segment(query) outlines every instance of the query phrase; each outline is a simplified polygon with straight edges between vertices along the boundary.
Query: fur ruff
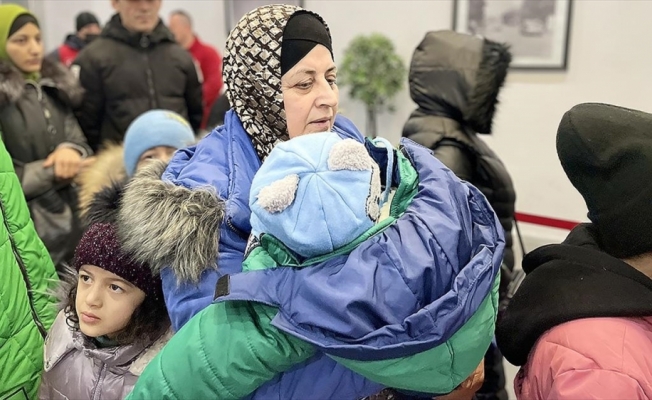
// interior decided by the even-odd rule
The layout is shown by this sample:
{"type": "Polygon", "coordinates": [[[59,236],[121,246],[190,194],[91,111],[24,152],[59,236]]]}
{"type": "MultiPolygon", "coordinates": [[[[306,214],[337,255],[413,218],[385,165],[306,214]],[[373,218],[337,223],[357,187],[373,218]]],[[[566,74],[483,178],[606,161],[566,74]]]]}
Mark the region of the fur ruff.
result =
{"type": "MultiPolygon", "coordinates": [[[[43,85],[52,86],[57,89],[60,95],[59,99],[71,107],[75,108],[80,105],[83,98],[83,89],[76,78],[66,67],[59,63],[45,58],[43,61],[41,71],[41,82],[43,85]]],[[[22,74],[14,65],[7,61],[0,61],[0,110],[16,102],[23,95],[26,82],[22,74]]]]}
{"type": "MultiPolygon", "coordinates": [[[[99,196],[99,201],[111,201],[117,204],[117,200],[110,198],[121,195],[121,188],[127,179],[123,160],[123,147],[120,145],[109,143],[97,154],[95,163],[77,176],[76,182],[79,186],[79,207],[82,218],[86,220],[89,218],[89,210],[92,206],[97,196],[99,196]]],[[[111,206],[108,210],[116,208],[111,206]]]]}
{"type": "Polygon", "coordinates": [[[485,39],[482,50],[483,54],[476,76],[476,84],[469,98],[466,114],[466,121],[472,129],[479,133],[491,133],[493,119],[498,101],[498,95],[507,75],[512,56],[507,45],[495,42],[485,39]]]}
{"type": "Polygon", "coordinates": [[[160,272],[162,268],[169,267],[174,271],[179,283],[186,282],[197,283],[203,271],[212,268],[217,268],[219,229],[225,214],[225,204],[212,187],[198,188],[193,190],[164,181],[160,178],[167,165],[162,162],[153,162],[138,172],[125,188],[118,217],[118,231],[125,250],[131,253],[138,262],[149,264],[155,274],[160,272]]]}

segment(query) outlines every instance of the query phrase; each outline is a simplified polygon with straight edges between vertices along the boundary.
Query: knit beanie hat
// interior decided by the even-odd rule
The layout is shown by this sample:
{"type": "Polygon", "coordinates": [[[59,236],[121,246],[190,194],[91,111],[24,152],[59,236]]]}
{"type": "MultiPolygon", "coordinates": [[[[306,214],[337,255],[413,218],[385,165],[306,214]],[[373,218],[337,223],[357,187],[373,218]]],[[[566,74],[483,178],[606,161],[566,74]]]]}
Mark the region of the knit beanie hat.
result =
{"type": "Polygon", "coordinates": [[[38,22],[34,15],[24,8],[14,4],[2,4],[0,7],[0,60],[9,60],[9,57],[6,51],[6,47],[8,38],[28,23],[33,23],[38,27],[38,22]]]}
{"type": "Polygon", "coordinates": [[[352,139],[342,139],[333,131],[300,136],[280,144],[274,148],[253,179],[249,202],[252,212],[251,221],[252,235],[271,234],[300,256],[308,258],[329,253],[353,241],[376,223],[380,215],[381,192],[380,171],[378,166],[369,155],[364,145],[352,139]]]}
{"type": "Polygon", "coordinates": [[[82,12],[76,16],[76,31],[78,32],[85,27],[92,24],[97,24],[99,27],[99,22],[95,15],[89,12],[82,12]]]}
{"type": "MultiPolygon", "coordinates": [[[[264,160],[277,142],[289,140],[281,88],[282,64],[282,53],[285,28],[292,16],[302,9],[296,6],[282,5],[267,5],[255,9],[243,16],[231,32],[227,40],[225,55],[223,61],[223,79],[227,84],[227,92],[228,99],[253,144],[260,159],[264,160]]],[[[292,39],[296,39],[297,32],[311,31],[303,26],[306,24],[313,27],[310,37],[312,41],[325,42],[324,28],[330,41],[330,35],[327,27],[321,16],[303,9],[302,13],[311,14],[313,18],[301,18],[296,21],[297,27],[292,29],[292,39]],[[314,27],[316,22],[322,27],[314,27]]],[[[296,58],[306,50],[295,49],[285,62],[286,67],[297,63],[296,58]]]]}
{"type": "Polygon", "coordinates": [[[116,231],[115,225],[111,223],[94,223],[85,232],[76,248],[73,266],[78,272],[83,265],[93,265],[115,274],[142,290],[148,296],[158,301],[162,299],[162,284],[159,276],[154,276],[149,266],[135,262],[132,258],[123,252],[116,231]]]}
{"type": "Polygon", "coordinates": [[[557,135],[557,152],[563,168],[571,182],[583,197],[589,210],[588,217],[595,225],[602,250],[617,258],[626,258],[652,251],[652,236],[649,231],[652,224],[652,185],[645,180],[652,174],[652,114],[606,104],[587,103],[575,106],[562,116],[557,135]]]}
{"type": "Polygon", "coordinates": [[[183,148],[194,143],[195,139],[193,131],[188,122],[180,115],[171,111],[163,110],[152,110],[142,114],[130,124],[125,135],[124,142],[124,158],[125,170],[129,176],[134,176],[139,159],[144,152],[155,147],[162,146],[168,146],[177,149],[183,148]]]}

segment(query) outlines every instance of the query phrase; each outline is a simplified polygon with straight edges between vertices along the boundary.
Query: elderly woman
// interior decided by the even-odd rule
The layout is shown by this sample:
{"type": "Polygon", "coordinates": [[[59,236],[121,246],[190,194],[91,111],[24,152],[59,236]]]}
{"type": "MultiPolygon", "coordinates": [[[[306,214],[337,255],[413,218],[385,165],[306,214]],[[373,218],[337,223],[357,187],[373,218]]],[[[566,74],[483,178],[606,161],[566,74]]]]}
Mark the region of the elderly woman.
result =
{"type": "Polygon", "coordinates": [[[367,149],[383,172],[383,180],[390,174],[397,186],[389,217],[374,227],[374,233],[320,260],[297,264],[279,262],[279,268],[263,265],[243,269],[243,258],[257,252],[246,247],[251,232],[249,198],[253,177],[276,144],[302,135],[328,131],[363,142],[362,136],[348,120],[337,115],[338,93],[330,33],[321,17],[296,7],[277,5],[260,7],[244,16],[228,38],[224,75],[233,109],[227,113],[225,123],[193,147],[178,152],[165,171],[150,169],[138,174],[127,187],[120,212],[122,235],[131,251],[161,272],[168,309],[177,334],[143,373],[130,398],[360,398],[390,387],[432,395],[451,392],[475,370],[492,339],[497,297],[497,275],[505,246],[501,227],[483,196],[474,188],[459,181],[426,150],[406,140],[398,153],[366,143],[367,149]]]}
{"type": "Polygon", "coordinates": [[[0,129],[2,140],[11,156],[30,210],[37,232],[49,251],[55,264],[70,261],[76,242],[81,234],[77,210],[77,195],[72,182],[83,166],[84,159],[91,151],[71,109],[81,99],[82,91],[73,75],[62,65],[43,58],[43,46],[39,24],[35,17],[22,7],[9,4],[1,6],[0,19],[0,129]]]}

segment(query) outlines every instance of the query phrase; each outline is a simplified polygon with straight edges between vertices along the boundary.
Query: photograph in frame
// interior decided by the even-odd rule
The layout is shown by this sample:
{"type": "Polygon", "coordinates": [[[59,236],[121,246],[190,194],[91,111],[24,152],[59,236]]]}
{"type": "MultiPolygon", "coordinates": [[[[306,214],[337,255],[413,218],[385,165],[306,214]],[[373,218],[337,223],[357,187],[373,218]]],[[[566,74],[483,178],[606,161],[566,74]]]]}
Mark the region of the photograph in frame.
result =
{"type": "Polygon", "coordinates": [[[235,25],[245,14],[254,9],[263,5],[280,4],[294,5],[296,6],[303,7],[303,0],[285,0],[281,1],[277,0],[224,0],[225,8],[225,13],[226,31],[228,36],[235,25]]]}
{"type": "Polygon", "coordinates": [[[572,0],[454,0],[453,28],[455,31],[483,36],[491,40],[509,44],[513,57],[511,69],[553,69],[566,70],[568,62],[568,50],[572,10],[572,0]]]}

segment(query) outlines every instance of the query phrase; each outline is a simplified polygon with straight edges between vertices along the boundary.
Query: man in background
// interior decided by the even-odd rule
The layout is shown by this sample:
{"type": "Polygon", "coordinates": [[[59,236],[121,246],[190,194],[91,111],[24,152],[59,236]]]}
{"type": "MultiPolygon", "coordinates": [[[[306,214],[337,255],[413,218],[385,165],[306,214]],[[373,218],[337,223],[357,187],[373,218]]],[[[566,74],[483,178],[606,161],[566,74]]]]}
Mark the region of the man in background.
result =
{"type": "Polygon", "coordinates": [[[79,68],[79,77],[85,92],[83,104],[77,112],[78,120],[91,146],[96,149],[104,142],[121,142],[130,123],[141,114],[152,109],[163,109],[176,112],[188,121],[196,133],[199,129],[203,114],[201,85],[191,55],[175,42],[172,34],[158,16],[162,0],[110,0],[116,12],[106,25],[99,38],[81,51],[73,65],[79,68]]]}
{"type": "Polygon", "coordinates": [[[70,67],[80,51],[82,49],[93,40],[98,37],[101,31],[100,25],[95,15],[89,12],[81,12],[76,17],[76,33],[67,35],[63,44],[53,51],[47,57],[51,59],[63,63],[66,67],[70,67]]]}
{"type": "Polygon", "coordinates": [[[222,58],[215,48],[200,41],[198,37],[193,31],[192,20],[187,12],[180,10],[170,13],[169,28],[174,35],[176,41],[184,48],[190,52],[193,58],[198,65],[201,72],[201,76],[204,104],[204,108],[201,128],[206,128],[208,119],[213,104],[220,94],[223,85],[222,74],[222,58]]]}

